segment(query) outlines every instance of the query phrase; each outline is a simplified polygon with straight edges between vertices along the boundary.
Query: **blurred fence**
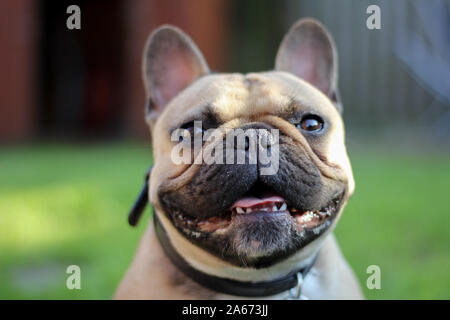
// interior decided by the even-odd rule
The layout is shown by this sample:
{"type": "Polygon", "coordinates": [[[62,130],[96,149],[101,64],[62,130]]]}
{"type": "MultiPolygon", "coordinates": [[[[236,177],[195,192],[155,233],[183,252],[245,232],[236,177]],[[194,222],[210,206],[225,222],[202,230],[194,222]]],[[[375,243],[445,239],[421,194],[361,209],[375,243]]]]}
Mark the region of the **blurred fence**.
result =
{"type": "Polygon", "coordinates": [[[450,48],[450,2],[441,0],[421,1],[398,0],[394,1],[343,0],[339,1],[327,0],[318,1],[310,0],[288,1],[285,14],[288,18],[286,22],[286,27],[300,16],[310,16],[318,18],[327,26],[335,39],[338,48],[340,68],[339,77],[340,88],[344,104],[345,119],[350,126],[385,130],[422,127],[429,130],[432,135],[450,136],[450,57],[448,53],[450,48]],[[367,7],[372,4],[377,4],[381,9],[381,30],[372,30],[366,29],[367,7]]]}

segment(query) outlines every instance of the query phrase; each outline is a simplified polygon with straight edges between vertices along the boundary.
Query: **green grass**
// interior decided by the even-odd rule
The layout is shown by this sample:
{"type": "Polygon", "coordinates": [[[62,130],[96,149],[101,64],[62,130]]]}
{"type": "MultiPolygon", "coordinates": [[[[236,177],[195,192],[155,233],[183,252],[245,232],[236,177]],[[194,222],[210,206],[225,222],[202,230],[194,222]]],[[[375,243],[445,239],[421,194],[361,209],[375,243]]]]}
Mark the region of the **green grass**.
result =
{"type": "MultiPolygon", "coordinates": [[[[0,299],[50,299],[109,299],[130,263],[140,237],[150,217],[148,209],[138,228],[128,227],[126,220],[127,212],[140,189],[144,173],[152,158],[149,147],[133,144],[83,146],[45,145],[3,148],[0,152],[0,299]],[[66,290],[66,267],[72,264],[80,265],[82,274],[82,290],[66,290]]],[[[343,251],[362,283],[366,296],[373,299],[450,298],[450,216],[449,208],[450,156],[429,155],[413,156],[392,152],[374,152],[366,153],[362,151],[350,152],[356,181],[356,193],[350,201],[336,230],[337,237],[343,251]],[[378,265],[381,269],[381,290],[368,290],[365,285],[367,277],[366,270],[369,265],[378,265]]]]}

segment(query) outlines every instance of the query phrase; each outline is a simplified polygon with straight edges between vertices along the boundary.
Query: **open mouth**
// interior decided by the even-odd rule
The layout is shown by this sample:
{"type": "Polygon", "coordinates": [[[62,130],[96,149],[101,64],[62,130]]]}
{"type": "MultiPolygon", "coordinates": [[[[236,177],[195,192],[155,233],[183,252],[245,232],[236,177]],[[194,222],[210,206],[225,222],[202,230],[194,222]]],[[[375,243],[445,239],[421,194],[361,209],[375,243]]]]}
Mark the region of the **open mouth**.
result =
{"type": "Polygon", "coordinates": [[[242,222],[242,219],[253,219],[261,217],[270,216],[275,218],[278,216],[284,219],[288,216],[292,219],[298,231],[311,230],[317,233],[329,226],[331,221],[339,211],[344,192],[332,198],[325,207],[314,210],[305,210],[301,208],[296,208],[292,206],[279,194],[267,186],[258,183],[239,199],[225,212],[213,217],[207,218],[202,218],[194,217],[178,212],[172,214],[173,220],[176,226],[188,234],[197,237],[214,233],[220,234],[224,234],[232,227],[234,223],[242,222]]]}

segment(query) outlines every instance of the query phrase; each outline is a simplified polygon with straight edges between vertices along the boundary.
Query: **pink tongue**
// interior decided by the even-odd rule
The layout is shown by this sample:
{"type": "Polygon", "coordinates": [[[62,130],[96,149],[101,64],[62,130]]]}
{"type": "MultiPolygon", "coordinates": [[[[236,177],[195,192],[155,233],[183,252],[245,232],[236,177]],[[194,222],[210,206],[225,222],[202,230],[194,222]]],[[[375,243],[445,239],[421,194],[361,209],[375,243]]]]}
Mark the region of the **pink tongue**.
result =
{"type": "Polygon", "coordinates": [[[245,208],[250,208],[250,207],[263,205],[269,203],[285,202],[283,197],[275,195],[267,195],[262,198],[250,197],[245,197],[238,200],[232,205],[231,209],[238,207],[245,208]]]}

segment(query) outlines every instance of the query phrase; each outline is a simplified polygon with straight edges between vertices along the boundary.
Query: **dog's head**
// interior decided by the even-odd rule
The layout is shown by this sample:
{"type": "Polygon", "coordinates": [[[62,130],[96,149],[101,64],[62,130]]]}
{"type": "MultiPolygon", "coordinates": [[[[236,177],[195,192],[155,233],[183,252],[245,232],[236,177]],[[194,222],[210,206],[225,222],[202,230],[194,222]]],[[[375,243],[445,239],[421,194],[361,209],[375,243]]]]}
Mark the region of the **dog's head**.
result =
{"type": "Polygon", "coordinates": [[[277,54],[274,71],[248,74],[212,74],[201,53],[189,37],[180,30],[171,26],[162,26],[150,36],[144,52],[143,73],[148,99],[146,115],[151,130],[155,163],[150,178],[150,199],[174,247],[182,257],[195,267],[210,274],[238,279],[266,280],[288,271],[317,252],[326,235],[332,230],[354,188],[354,182],[344,143],[344,130],[337,88],[337,58],[334,43],[322,25],[311,19],[304,19],[296,23],[284,37],[277,54]],[[235,132],[252,133],[239,140],[235,132]],[[205,161],[205,154],[212,155],[214,161],[205,161]],[[238,153],[244,157],[244,162],[236,161],[238,153]],[[189,161],[179,161],[180,154],[189,161]],[[257,148],[250,148],[255,139],[257,148]]]}

